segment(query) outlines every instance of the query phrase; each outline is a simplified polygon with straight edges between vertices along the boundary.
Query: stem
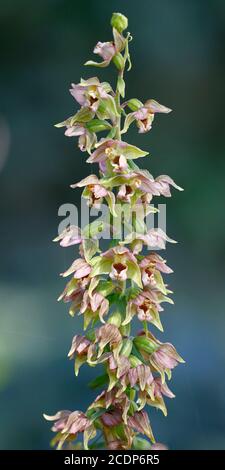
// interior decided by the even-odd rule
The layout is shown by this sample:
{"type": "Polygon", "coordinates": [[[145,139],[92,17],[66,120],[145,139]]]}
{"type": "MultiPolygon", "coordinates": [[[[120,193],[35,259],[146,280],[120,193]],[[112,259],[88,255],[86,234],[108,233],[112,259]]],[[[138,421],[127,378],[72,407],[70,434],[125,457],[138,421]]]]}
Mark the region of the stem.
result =
{"type": "MultiPolygon", "coordinates": [[[[116,132],[115,137],[117,140],[121,140],[121,112],[120,97],[120,93],[118,87],[118,80],[117,83],[116,94],[115,98],[118,114],[118,116],[116,124],[116,132]]],[[[125,69],[123,69],[118,72],[118,79],[121,78],[123,78],[124,70],[125,69]]]]}
{"type": "Polygon", "coordinates": [[[143,325],[146,336],[148,336],[148,324],[146,320],[144,320],[143,323],[143,325]]]}

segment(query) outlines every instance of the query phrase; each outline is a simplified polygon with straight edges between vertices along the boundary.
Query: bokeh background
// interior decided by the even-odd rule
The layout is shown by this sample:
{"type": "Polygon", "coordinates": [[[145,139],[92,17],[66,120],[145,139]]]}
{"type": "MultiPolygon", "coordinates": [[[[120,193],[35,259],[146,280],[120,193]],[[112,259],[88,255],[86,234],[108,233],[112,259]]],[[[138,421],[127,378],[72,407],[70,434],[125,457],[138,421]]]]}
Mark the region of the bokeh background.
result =
{"type": "MultiPolygon", "coordinates": [[[[129,27],[134,39],[131,48],[133,67],[127,76],[127,93],[129,97],[154,98],[175,110],[168,116],[157,116],[152,131],[141,137],[131,130],[129,140],[150,151],[152,157],[140,164],[148,167],[154,175],[169,174],[185,189],[184,193],[173,192],[173,198],[167,201],[167,233],[178,240],[180,244],[167,248],[166,256],[176,273],[170,278],[171,288],[175,290],[175,307],[168,306],[164,315],[165,339],[173,342],[187,362],[175,370],[171,387],[178,397],[168,403],[169,412],[167,419],[153,409],[151,419],[157,439],[168,444],[171,449],[225,449],[225,427],[224,262],[225,228],[224,219],[225,173],[224,142],[225,0],[179,0],[111,1],[89,0],[85,2],[70,0],[2,0],[0,8],[0,174],[1,186],[0,209],[1,213],[0,342],[0,410],[1,422],[0,449],[48,449],[51,434],[50,427],[42,418],[42,412],[54,413],[58,409],[85,409],[95,394],[86,387],[95,370],[83,367],[78,379],[74,379],[72,363],[66,357],[72,336],[81,330],[81,322],[69,317],[66,306],[55,301],[65,282],[57,276],[69,265],[74,251],[62,249],[50,241],[57,233],[59,205],[67,202],[78,203],[80,193],[70,189],[69,184],[87,175],[90,170],[85,164],[84,156],[77,149],[74,140],[65,138],[63,132],[54,128],[53,124],[73,114],[78,107],[68,91],[70,83],[97,74],[99,70],[84,68],[82,64],[92,57],[91,50],[98,40],[111,40],[109,21],[112,11],[121,11],[129,17],[129,27]]],[[[102,80],[115,80],[115,72],[112,67],[98,73],[102,80]]]]}

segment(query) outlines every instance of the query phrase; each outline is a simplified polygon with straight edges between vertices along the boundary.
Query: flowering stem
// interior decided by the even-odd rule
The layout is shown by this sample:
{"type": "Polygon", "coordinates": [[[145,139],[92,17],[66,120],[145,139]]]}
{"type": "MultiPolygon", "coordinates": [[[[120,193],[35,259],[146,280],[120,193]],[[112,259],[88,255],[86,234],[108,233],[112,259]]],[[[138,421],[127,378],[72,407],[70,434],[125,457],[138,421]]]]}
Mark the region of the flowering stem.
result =
{"type": "Polygon", "coordinates": [[[121,140],[121,134],[126,133],[130,125],[135,121],[140,133],[150,131],[155,113],[169,113],[170,109],[151,99],[143,103],[134,97],[121,105],[121,100],[125,95],[124,70],[127,61],[129,72],[131,65],[128,42],[132,39],[129,32],[125,37],[122,32],[128,27],[128,19],[119,13],[113,13],[111,21],[114,41],[98,42],[93,52],[104,58],[102,62],[87,61],[86,65],[105,67],[113,62],[118,72],[116,91],[106,82],[101,83],[96,76],[71,85],[70,93],[81,106],[75,115],[58,124],[57,127],[66,127],[66,136],[79,136],[79,148],[89,154],[87,163],[99,163],[99,175],[92,174],[70,187],[83,187],[82,195],[87,201],[89,206],[99,208],[106,201],[110,214],[110,230],[111,240],[107,251],[103,251],[102,241],[96,236],[109,224],[102,221],[91,222],[85,229],[70,225],[53,241],[59,241],[62,247],[80,244],[79,256],[62,276],[72,276],[60,297],[65,302],[72,302],[69,312],[72,317],[77,313],[83,315],[85,335],[74,335],[68,357],[75,360],[75,375],[83,363],[92,366],[102,364],[104,372],[90,383],[91,388],[104,388],[85,412],[61,410],[53,416],[44,415],[47,420],[55,422],[52,430],[57,432],[54,442],[58,449],[71,445],[79,433],[83,433],[83,449],[93,449],[101,445],[110,450],[143,449],[152,445],[152,449],[166,448],[161,443],[156,446],[148,415],[144,408],[146,404],[159,408],[166,414],[166,407],[162,395],[174,398],[165,381],[165,373],[170,380],[172,370],[180,362],[184,362],[171,343],[161,343],[153,336],[151,324],[162,332],[160,316],[162,302],[173,302],[168,296],[171,292],[165,283],[162,274],[168,274],[172,272],[163,258],[154,252],[155,248],[165,248],[166,241],[174,242],[160,228],[147,230],[146,217],[151,211],[150,203],[153,196],[170,196],[170,185],[181,190],[169,176],[162,175],[155,179],[150,173],[139,168],[133,160],[147,156],[148,152],[121,140]],[[142,324],[142,329],[133,336],[131,328],[134,315],[142,324]],[[97,134],[108,131],[107,138],[100,139],[97,134]],[[144,245],[153,251],[145,255],[144,245]],[[144,434],[151,442],[141,438],[136,434],[144,434]],[[113,226],[115,216],[119,222],[113,226]],[[126,114],[125,107],[131,111],[126,114]]]}

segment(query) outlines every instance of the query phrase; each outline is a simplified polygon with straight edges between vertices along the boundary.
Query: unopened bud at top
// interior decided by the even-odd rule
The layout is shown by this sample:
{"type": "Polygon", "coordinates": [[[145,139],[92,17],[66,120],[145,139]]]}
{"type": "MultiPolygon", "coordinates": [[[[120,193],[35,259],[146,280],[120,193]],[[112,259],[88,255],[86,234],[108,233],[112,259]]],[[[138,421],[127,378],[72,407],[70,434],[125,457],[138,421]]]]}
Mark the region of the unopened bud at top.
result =
{"type": "Polygon", "coordinates": [[[120,13],[113,13],[111,20],[111,26],[116,29],[119,33],[122,33],[126,28],[127,30],[128,25],[128,21],[127,17],[126,17],[120,13]]]}

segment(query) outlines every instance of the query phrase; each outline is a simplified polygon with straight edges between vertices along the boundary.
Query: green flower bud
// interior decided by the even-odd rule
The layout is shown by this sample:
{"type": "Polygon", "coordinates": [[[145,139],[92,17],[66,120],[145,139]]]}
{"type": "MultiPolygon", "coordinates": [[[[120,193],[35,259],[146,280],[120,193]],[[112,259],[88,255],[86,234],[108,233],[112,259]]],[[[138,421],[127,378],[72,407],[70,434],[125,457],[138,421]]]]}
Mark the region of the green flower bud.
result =
{"type": "Polygon", "coordinates": [[[118,327],[119,328],[121,324],[122,318],[121,319],[121,314],[119,312],[115,312],[109,317],[108,322],[108,323],[112,324],[118,327]]]}
{"type": "Polygon", "coordinates": [[[125,62],[123,57],[121,53],[118,53],[114,56],[113,61],[113,62],[118,70],[123,70],[125,66],[125,62]]]}
{"type": "Polygon", "coordinates": [[[113,13],[111,20],[111,26],[117,30],[117,31],[121,33],[126,29],[127,29],[128,25],[128,21],[127,17],[120,13],[113,13]]]}
{"type": "Polygon", "coordinates": [[[135,336],[134,342],[135,346],[140,350],[142,350],[150,354],[151,354],[156,350],[158,349],[158,345],[152,341],[148,338],[144,336],[137,336],[136,338],[135,336]]]}
{"type": "Polygon", "coordinates": [[[96,133],[96,132],[100,132],[106,130],[110,130],[111,128],[111,124],[104,120],[95,119],[93,119],[87,123],[86,126],[89,131],[96,133]]]}
{"type": "Polygon", "coordinates": [[[124,339],[123,342],[122,347],[120,351],[120,355],[122,355],[128,357],[129,357],[133,346],[133,344],[132,340],[128,339],[124,339]]]}

